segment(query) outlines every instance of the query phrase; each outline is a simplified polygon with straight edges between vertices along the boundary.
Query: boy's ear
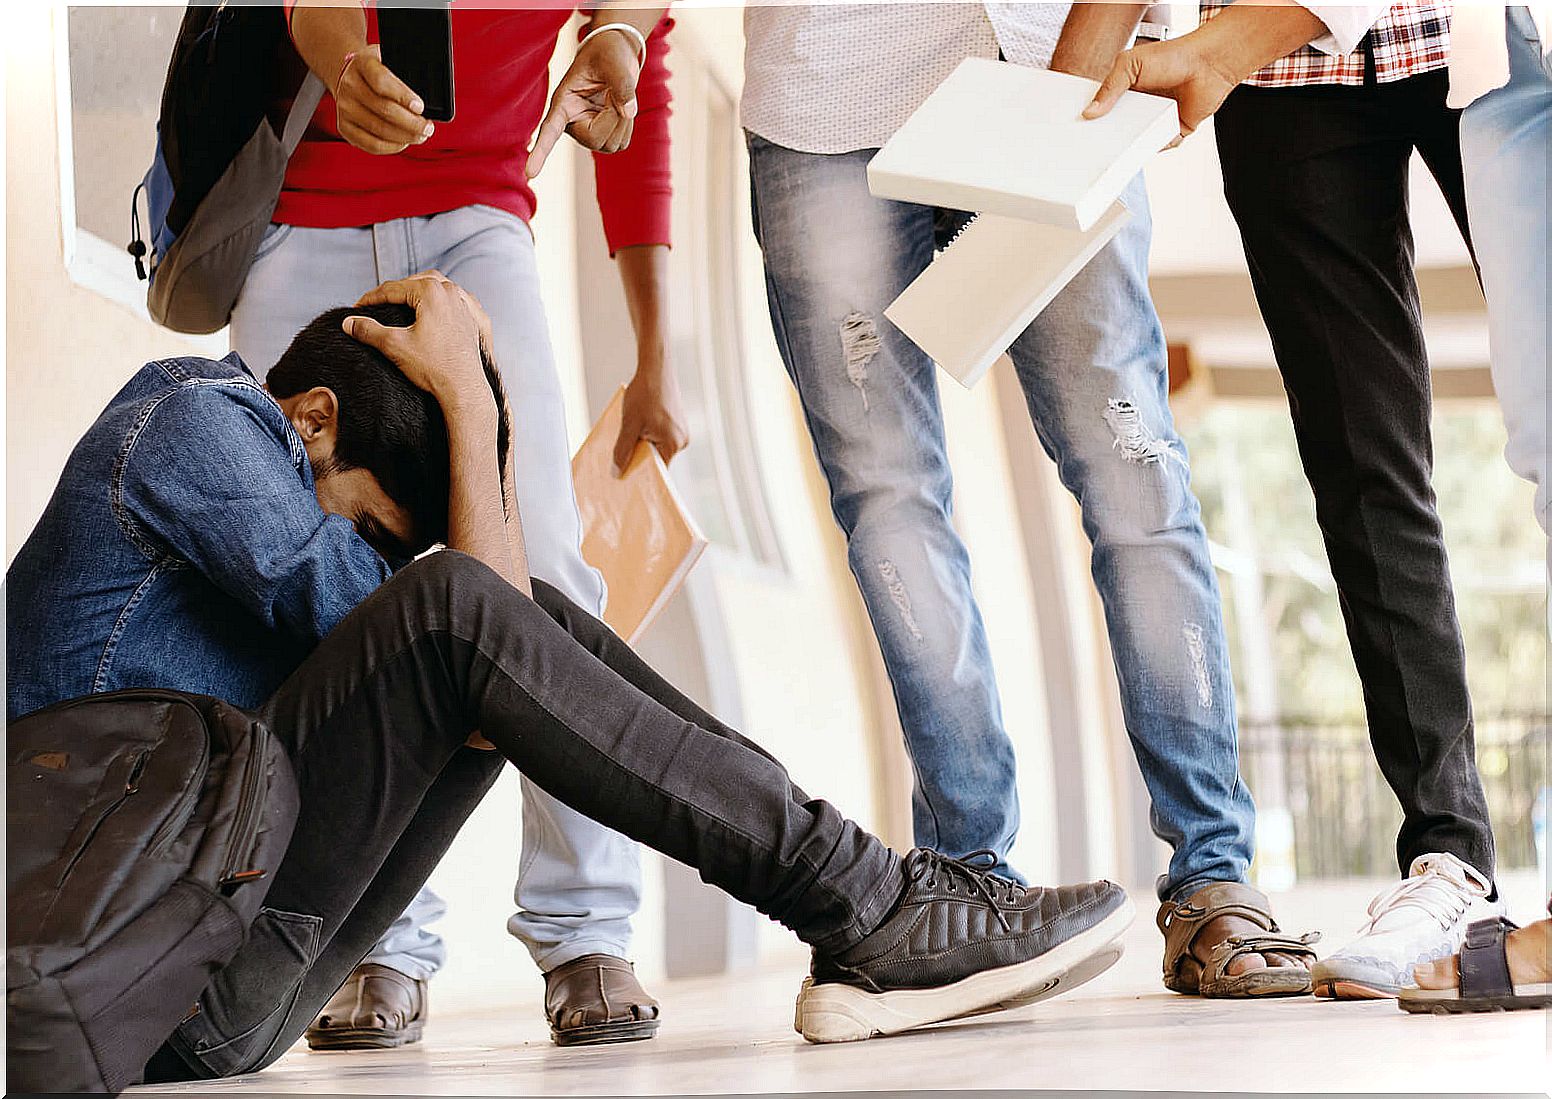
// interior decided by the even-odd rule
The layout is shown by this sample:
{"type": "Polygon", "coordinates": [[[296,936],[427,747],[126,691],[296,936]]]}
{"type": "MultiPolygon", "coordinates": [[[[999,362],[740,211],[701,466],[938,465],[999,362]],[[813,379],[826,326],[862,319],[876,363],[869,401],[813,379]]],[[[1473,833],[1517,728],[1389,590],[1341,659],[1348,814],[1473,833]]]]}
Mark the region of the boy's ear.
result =
{"type": "Polygon", "coordinates": [[[327,436],[331,437],[337,433],[339,405],[337,397],[328,387],[313,387],[296,398],[291,408],[291,421],[305,443],[320,442],[327,436]]]}

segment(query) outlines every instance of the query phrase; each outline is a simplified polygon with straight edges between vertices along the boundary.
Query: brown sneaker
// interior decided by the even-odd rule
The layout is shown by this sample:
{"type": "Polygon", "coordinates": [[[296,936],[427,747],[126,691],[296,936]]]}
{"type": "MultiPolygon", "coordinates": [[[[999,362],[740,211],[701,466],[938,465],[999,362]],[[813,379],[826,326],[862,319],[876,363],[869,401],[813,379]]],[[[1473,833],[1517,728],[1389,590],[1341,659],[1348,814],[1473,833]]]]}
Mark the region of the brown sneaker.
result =
{"type": "Polygon", "coordinates": [[[427,1013],[427,982],[382,965],[363,963],[354,970],[344,984],[328,1002],[304,1035],[312,1050],[353,1050],[395,1048],[420,1041],[427,1013]]]}
{"type": "Polygon", "coordinates": [[[642,988],[629,961],[603,954],[588,954],[572,960],[545,974],[545,1010],[556,1045],[567,1046],[643,1040],[655,1036],[659,1023],[660,1006],[642,988]]]}

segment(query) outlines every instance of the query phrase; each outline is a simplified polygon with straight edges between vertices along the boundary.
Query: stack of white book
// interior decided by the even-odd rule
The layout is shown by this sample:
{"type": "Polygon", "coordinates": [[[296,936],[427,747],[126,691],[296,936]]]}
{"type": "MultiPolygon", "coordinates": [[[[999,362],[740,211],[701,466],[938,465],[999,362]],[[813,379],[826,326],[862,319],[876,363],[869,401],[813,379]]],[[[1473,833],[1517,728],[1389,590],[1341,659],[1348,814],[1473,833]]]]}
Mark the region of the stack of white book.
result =
{"type": "Polygon", "coordinates": [[[1062,73],[974,58],[963,61],[873,158],[868,169],[870,190],[878,197],[969,211],[979,215],[885,311],[886,317],[964,385],[973,386],[1023,330],[1130,219],[1118,196],[1146,162],[1180,132],[1176,104],[1170,99],[1128,91],[1105,117],[1087,121],[1080,116],[1098,88],[1097,82],[1062,73]]]}

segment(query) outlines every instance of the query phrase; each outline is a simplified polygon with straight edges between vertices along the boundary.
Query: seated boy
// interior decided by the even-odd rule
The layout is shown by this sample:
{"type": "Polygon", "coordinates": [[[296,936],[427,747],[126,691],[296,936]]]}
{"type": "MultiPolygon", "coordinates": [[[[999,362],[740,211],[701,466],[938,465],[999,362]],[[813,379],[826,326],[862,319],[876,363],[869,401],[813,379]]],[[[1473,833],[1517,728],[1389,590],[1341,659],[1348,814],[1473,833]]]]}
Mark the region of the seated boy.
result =
{"type": "Polygon", "coordinates": [[[154,361],[130,379],[74,450],[46,512],[8,572],[8,717],[67,697],[137,685],[205,692],[253,709],[290,750],[302,802],[294,836],[249,940],[147,1067],[148,1081],[219,1077],[263,1068],[285,1051],[426,879],[506,760],[568,805],[699,870],[703,878],[783,923],[814,948],[812,977],[799,996],[800,1029],[812,1041],[854,1040],[1052,995],[1094,975],[1115,959],[1132,908],[1121,888],[1106,882],[1051,889],[1022,887],[967,861],[917,849],[902,859],[827,803],[797,790],[778,762],[675,691],[604,626],[528,575],[509,479],[505,404],[488,357],[488,320],[470,296],[435,272],[379,287],[354,308],[327,312],[300,333],[260,388],[237,357],[154,361]],[[438,542],[448,549],[406,563],[438,542]]]}

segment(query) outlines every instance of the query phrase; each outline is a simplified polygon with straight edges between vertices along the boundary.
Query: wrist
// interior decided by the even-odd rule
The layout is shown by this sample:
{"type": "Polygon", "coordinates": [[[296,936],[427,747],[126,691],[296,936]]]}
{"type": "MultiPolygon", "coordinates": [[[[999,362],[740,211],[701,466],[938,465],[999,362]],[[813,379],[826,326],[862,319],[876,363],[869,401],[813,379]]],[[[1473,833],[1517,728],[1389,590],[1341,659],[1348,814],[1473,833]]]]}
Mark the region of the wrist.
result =
{"type": "Polygon", "coordinates": [[[1227,34],[1216,17],[1192,32],[1168,44],[1182,49],[1186,55],[1184,63],[1192,72],[1202,74],[1209,73],[1226,84],[1237,85],[1260,69],[1263,63],[1256,61],[1256,51],[1245,48],[1245,43],[1229,29],[1227,34]]]}
{"type": "Polygon", "coordinates": [[[621,40],[631,49],[639,66],[645,63],[647,48],[645,35],[635,27],[627,23],[605,21],[591,27],[579,42],[578,54],[591,43],[598,42],[613,43],[621,40]]]}
{"type": "Polygon", "coordinates": [[[666,348],[662,341],[658,340],[637,338],[637,359],[636,378],[660,378],[666,369],[666,348]]]}
{"type": "Polygon", "coordinates": [[[444,390],[433,391],[433,395],[441,408],[450,434],[460,431],[485,431],[494,432],[499,421],[498,411],[490,392],[484,385],[482,380],[480,388],[484,392],[470,392],[469,387],[450,387],[444,390]]]}
{"type": "Polygon", "coordinates": [[[335,81],[330,87],[331,92],[337,100],[339,96],[339,89],[349,68],[356,59],[359,51],[351,50],[344,54],[335,81]]]}
{"type": "Polygon", "coordinates": [[[1226,9],[1180,41],[1193,40],[1197,61],[1223,79],[1238,84],[1249,78],[1265,66],[1287,55],[1315,38],[1324,25],[1303,7],[1292,5],[1276,5],[1243,10],[1226,9]]]}

